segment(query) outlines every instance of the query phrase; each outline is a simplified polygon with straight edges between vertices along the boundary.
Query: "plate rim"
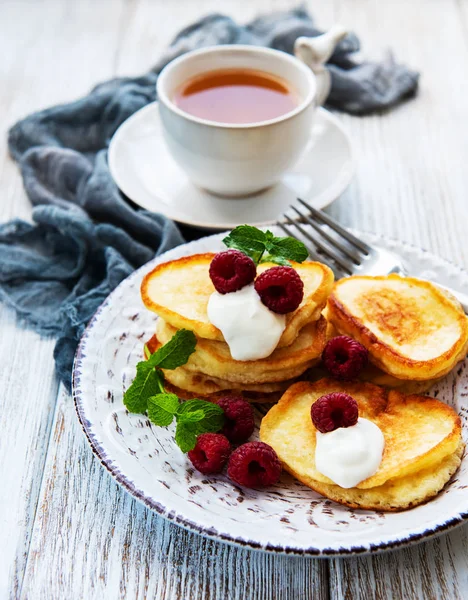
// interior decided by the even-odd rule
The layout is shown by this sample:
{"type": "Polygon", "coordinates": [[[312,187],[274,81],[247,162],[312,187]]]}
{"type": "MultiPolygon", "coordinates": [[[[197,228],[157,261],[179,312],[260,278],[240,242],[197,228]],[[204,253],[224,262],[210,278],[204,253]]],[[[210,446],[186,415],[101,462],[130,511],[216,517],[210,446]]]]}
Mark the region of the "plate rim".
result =
{"type": "MultiPolygon", "coordinates": [[[[331,185],[315,197],[320,201],[314,204],[315,208],[322,209],[334,202],[347,188],[355,176],[357,164],[356,155],[350,135],[337,117],[330,111],[322,107],[317,107],[317,113],[335,126],[344,137],[349,155],[349,167],[340,178],[335,180],[331,185]]],[[[159,106],[158,101],[153,101],[139,109],[118,126],[111,139],[107,151],[108,166],[112,179],[122,193],[141,208],[147,210],[132,194],[124,179],[120,177],[120,171],[117,165],[117,147],[121,137],[137,118],[142,118],[143,113],[157,110],[159,115],[159,106]]],[[[213,233],[236,227],[239,223],[207,223],[179,218],[171,214],[166,214],[165,209],[166,204],[160,199],[160,206],[155,210],[180,224],[213,232],[213,233]]],[[[273,225],[278,221],[279,217],[263,221],[248,222],[258,227],[264,227],[273,225]]],[[[293,196],[290,203],[294,202],[293,196]]]]}
{"type": "MultiPolygon", "coordinates": [[[[193,532],[214,540],[258,551],[283,555],[307,556],[318,558],[343,557],[374,554],[410,546],[439,536],[464,524],[468,519],[468,511],[462,511],[440,524],[418,533],[411,533],[397,540],[367,545],[320,549],[315,547],[299,548],[278,544],[263,545],[254,541],[219,532],[212,527],[203,527],[152,499],[147,496],[134,485],[132,481],[111,464],[113,460],[106,458],[106,450],[96,439],[85,415],[81,398],[82,392],[79,386],[80,373],[78,371],[81,360],[85,357],[85,345],[90,333],[101,313],[113,299],[119,289],[130,277],[137,277],[139,273],[148,269],[148,265],[161,260],[171,249],[138,268],[122,281],[107,297],[96,310],[81,336],[74,358],[72,376],[72,395],[76,414],[84,434],[93,452],[103,466],[117,482],[137,500],[167,520],[193,532]]],[[[353,229],[353,233],[397,243],[414,249],[431,256],[435,256],[440,260],[460,271],[468,278],[468,271],[453,262],[417,245],[374,233],[353,229]]],[[[198,239],[179,246],[189,247],[197,244],[198,239]]],[[[222,234],[217,233],[204,238],[219,239],[222,234]]]]}

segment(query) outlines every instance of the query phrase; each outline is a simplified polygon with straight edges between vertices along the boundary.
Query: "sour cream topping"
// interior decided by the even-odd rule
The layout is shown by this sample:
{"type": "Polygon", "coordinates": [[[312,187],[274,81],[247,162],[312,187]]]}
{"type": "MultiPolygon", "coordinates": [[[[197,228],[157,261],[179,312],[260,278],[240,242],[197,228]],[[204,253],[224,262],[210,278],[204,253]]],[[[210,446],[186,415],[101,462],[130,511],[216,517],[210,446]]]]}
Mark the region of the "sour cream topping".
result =
{"type": "Polygon", "coordinates": [[[331,432],[323,433],[316,431],[316,451],[315,460],[317,470],[342,488],[352,488],[375,473],[381,464],[385,442],[383,434],[379,427],[374,423],[364,418],[359,418],[354,426],[338,428],[331,432]]]}
{"type": "Polygon", "coordinates": [[[241,361],[257,360],[269,356],[275,349],[286,326],[286,318],[269,310],[261,301],[252,283],[237,291],[222,295],[216,291],[211,295],[208,302],[207,311],[210,322],[221,331],[229,348],[233,359],[241,361]]]}

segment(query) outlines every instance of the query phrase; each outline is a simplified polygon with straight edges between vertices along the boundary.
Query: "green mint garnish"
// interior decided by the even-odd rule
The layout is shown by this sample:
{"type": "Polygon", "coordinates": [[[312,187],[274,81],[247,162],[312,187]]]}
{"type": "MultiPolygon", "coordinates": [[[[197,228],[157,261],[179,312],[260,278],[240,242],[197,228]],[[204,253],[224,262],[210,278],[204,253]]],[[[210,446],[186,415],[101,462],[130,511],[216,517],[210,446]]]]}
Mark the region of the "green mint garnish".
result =
{"type": "Polygon", "coordinates": [[[241,225],[232,230],[228,236],[223,239],[223,243],[229,248],[237,249],[250,256],[255,263],[258,264],[265,250],[265,240],[266,234],[262,231],[252,226],[246,225],[241,225]]]}
{"type": "Polygon", "coordinates": [[[165,393],[151,397],[148,401],[148,416],[151,422],[159,426],[168,426],[176,418],[177,425],[176,429],[175,440],[183,452],[188,452],[195,447],[197,436],[202,433],[219,431],[224,423],[224,411],[219,406],[207,401],[195,399],[180,404],[178,398],[175,394],[165,393]]]}
{"type": "Polygon", "coordinates": [[[189,415],[198,414],[198,410],[203,412],[204,426],[210,427],[205,431],[216,431],[212,428],[216,427],[219,429],[224,425],[224,410],[218,405],[208,401],[197,399],[193,399],[180,404],[177,414],[179,420],[183,422],[187,422],[187,418],[189,415]]]}
{"type": "Polygon", "coordinates": [[[124,403],[128,411],[134,413],[144,413],[147,409],[148,398],[164,391],[163,383],[164,379],[161,371],[156,370],[146,361],[142,361],[137,364],[137,373],[135,378],[131,385],[127,390],[124,397],[124,403]]]}
{"type": "Polygon", "coordinates": [[[196,346],[196,335],[191,331],[184,329],[178,331],[168,342],[151,355],[147,362],[152,365],[150,366],[167,369],[175,369],[187,363],[190,356],[194,351],[196,346]]]}
{"type": "Polygon", "coordinates": [[[179,399],[175,394],[169,393],[160,393],[149,398],[147,412],[151,422],[158,426],[167,426],[171,424],[174,416],[178,409],[179,405],[179,399]]]}
{"type": "Polygon", "coordinates": [[[217,405],[207,401],[196,399],[181,403],[177,395],[164,391],[164,376],[161,369],[174,369],[186,363],[195,349],[196,343],[196,336],[190,330],[179,330],[168,342],[152,354],[145,344],[144,351],[147,360],[138,363],[136,377],[124,395],[124,403],[129,412],[142,413],[147,412],[149,420],[157,426],[169,426],[175,417],[177,422],[175,440],[183,452],[187,452],[195,448],[197,436],[202,433],[219,431],[224,423],[224,411],[217,405]]]}
{"type": "Polygon", "coordinates": [[[277,264],[288,266],[290,260],[301,263],[308,257],[308,251],[302,242],[290,237],[276,237],[269,229],[265,232],[249,225],[241,225],[232,230],[229,235],[223,239],[223,243],[229,248],[233,248],[241,251],[252,258],[256,264],[263,262],[273,262],[277,264]]]}
{"type": "Polygon", "coordinates": [[[144,413],[148,408],[148,399],[160,393],[165,394],[164,377],[161,368],[174,369],[185,364],[195,349],[196,339],[194,333],[188,330],[179,330],[170,340],[152,355],[146,345],[144,349],[147,360],[138,363],[136,377],[126,392],[124,398],[124,404],[129,412],[144,413]]]}
{"type": "Polygon", "coordinates": [[[203,433],[219,431],[223,426],[225,418],[223,409],[217,405],[207,401],[195,399],[182,403],[176,415],[177,425],[175,437],[176,442],[184,453],[191,450],[195,447],[197,436],[203,433]]]}
{"type": "Polygon", "coordinates": [[[192,423],[202,421],[205,417],[205,413],[203,409],[197,409],[192,412],[188,412],[181,414],[177,415],[177,421],[180,423],[192,423]]]}

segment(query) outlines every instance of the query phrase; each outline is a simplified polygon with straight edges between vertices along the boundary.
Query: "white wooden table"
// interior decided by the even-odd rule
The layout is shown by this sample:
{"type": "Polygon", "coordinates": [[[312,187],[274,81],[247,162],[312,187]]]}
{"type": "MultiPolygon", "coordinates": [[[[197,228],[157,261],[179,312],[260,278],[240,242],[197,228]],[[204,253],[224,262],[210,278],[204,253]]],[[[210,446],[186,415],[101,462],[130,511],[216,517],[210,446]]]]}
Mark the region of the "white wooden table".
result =
{"type": "MultiPolygon", "coordinates": [[[[93,455],[78,425],[71,399],[56,382],[52,358],[53,340],[40,338],[17,322],[13,312],[0,304],[0,597],[53,600],[140,598],[204,600],[370,598],[400,599],[468,598],[468,529],[464,527],[413,548],[366,557],[326,560],[295,558],[253,552],[211,541],[170,524],[143,507],[115,483],[93,455]]],[[[330,209],[345,224],[415,243],[468,268],[468,247],[465,242],[468,219],[468,0],[397,0],[377,2],[369,0],[317,0],[309,4],[322,28],[339,21],[361,36],[366,54],[375,55],[392,45],[400,57],[423,73],[419,97],[385,116],[361,118],[339,115],[353,137],[358,161],[358,174],[348,191],[330,209]]],[[[217,10],[246,21],[259,12],[294,6],[295,0],[38,0],[34,1],[0,0],[0,222],[19,216],[27,219],[31,211],[16,167],[7,155],[5,133],[11,124],[29,112],[83,95],[93,84],[117,74],[137,74],[149,68],[177,30],[207,12],[217,10]]]]}

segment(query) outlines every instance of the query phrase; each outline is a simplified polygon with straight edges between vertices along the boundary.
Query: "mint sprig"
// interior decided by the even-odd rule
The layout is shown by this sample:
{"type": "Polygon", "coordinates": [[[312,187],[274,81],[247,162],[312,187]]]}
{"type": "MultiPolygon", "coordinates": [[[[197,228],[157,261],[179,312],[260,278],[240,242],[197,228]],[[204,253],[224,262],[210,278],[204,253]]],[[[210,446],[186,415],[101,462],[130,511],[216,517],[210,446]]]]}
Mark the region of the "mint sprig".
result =
{"type": "Polygon", "coordinates": [[[155,352],[152,355],[146,345],[144,350],[148,360],[137,363],[136,377],[126,392],[124,398],[124,404],[129,412],[144,413],[148,407],[148,398],[159,393],[165,393],[163,373],[158,369],[174,369],[186,363],[195,349],[196,343],[196,337],[192,331],[181,329],[169,341],[155,352]]]}
{"type": "Polygon", "coordinates": [[[272,262],[282,265],[290,266],[289,260],[301,263],[308,258],[308,252],[304,244],[298,240],[290,237],[278,237],[268,230],[265,232],[255,227],[247,225],[241,225],[232,230],[229,235],[223,239],[223,243],[229,248],[233,248],[241,251],[250,257],[257,264],[264,262],[272,262]]]}
{"type": "Polygon", "coordinates": [[[195,399],[182,403],[176,415],[177,424],[175,438],[176,442],[183,452],[187,452],[195,447],[197,436],[203,433],[212,432],[217,432],[223,427],[225,418],[223,409],[216,404],[206,401],[195,399]]]}
{"type": "Polygon", "coordinates": [[[166,392],[164,385],[164,376],[161,369],[175,369],[186,363],[196,347],[196,336],[190,330],[179,330],[169,341],[152,354],[146,344],[144,348],[146,360],[138,363],[136,377],[126,392],[124,398],[124,404],[129,412],[138,413],[147,413],[149,420],[157,426],[169,426],[175,418],[177,423],[175,437],[175,441],[183,452],[188,452],[195,447],[197,436],[202,433],[219,431],[224,423],[224,412],[222,408],[210,402],[196,399],[181,403],[176,394],[166,392]]]}
{"type": "Polygon", "coordinates": [[[159,426],[169,426],[175,417],[177,423],[175,437],[175,441],[183,452],[187,452],[193,449],[196,444],[197,436],[203,433],[220,431],[224,423],[224,410],[219,406],[207,401],[196,399],[180,403],[176,394],[159,394],[148,399],[148,416],[151,422],[159,426]]]}
{"type": "Polygon", "coordinates": [[[194,352],[196,345],[196,336],[191,330],[181,329],[165,344],[149,357],[147,362],[154,367],[167,369],[171,370],[186,364],[190,356],[194,352]]]}
{"type": "Polygon", "coordinates": [[[127,390],[124,397],[124,403],[128,411],[134,413],[144,413],[147,409],[147,402],[149,397],[164,391],[163,383],[164,379],[161,371],[156,370],[146,361],[142,361],[137,364],[137,373],[135,378],[131,385],[127,390]]]}
{"type": "Polygon", "coordinates": [[[147,410],[148,416],[151,422],[158,426],[167,426],[172,423],[174,415],[177,411],[179,406],[179,398],[174,394],[165,392],[153,396],[148,399],[148,406],[147,410]]]}

